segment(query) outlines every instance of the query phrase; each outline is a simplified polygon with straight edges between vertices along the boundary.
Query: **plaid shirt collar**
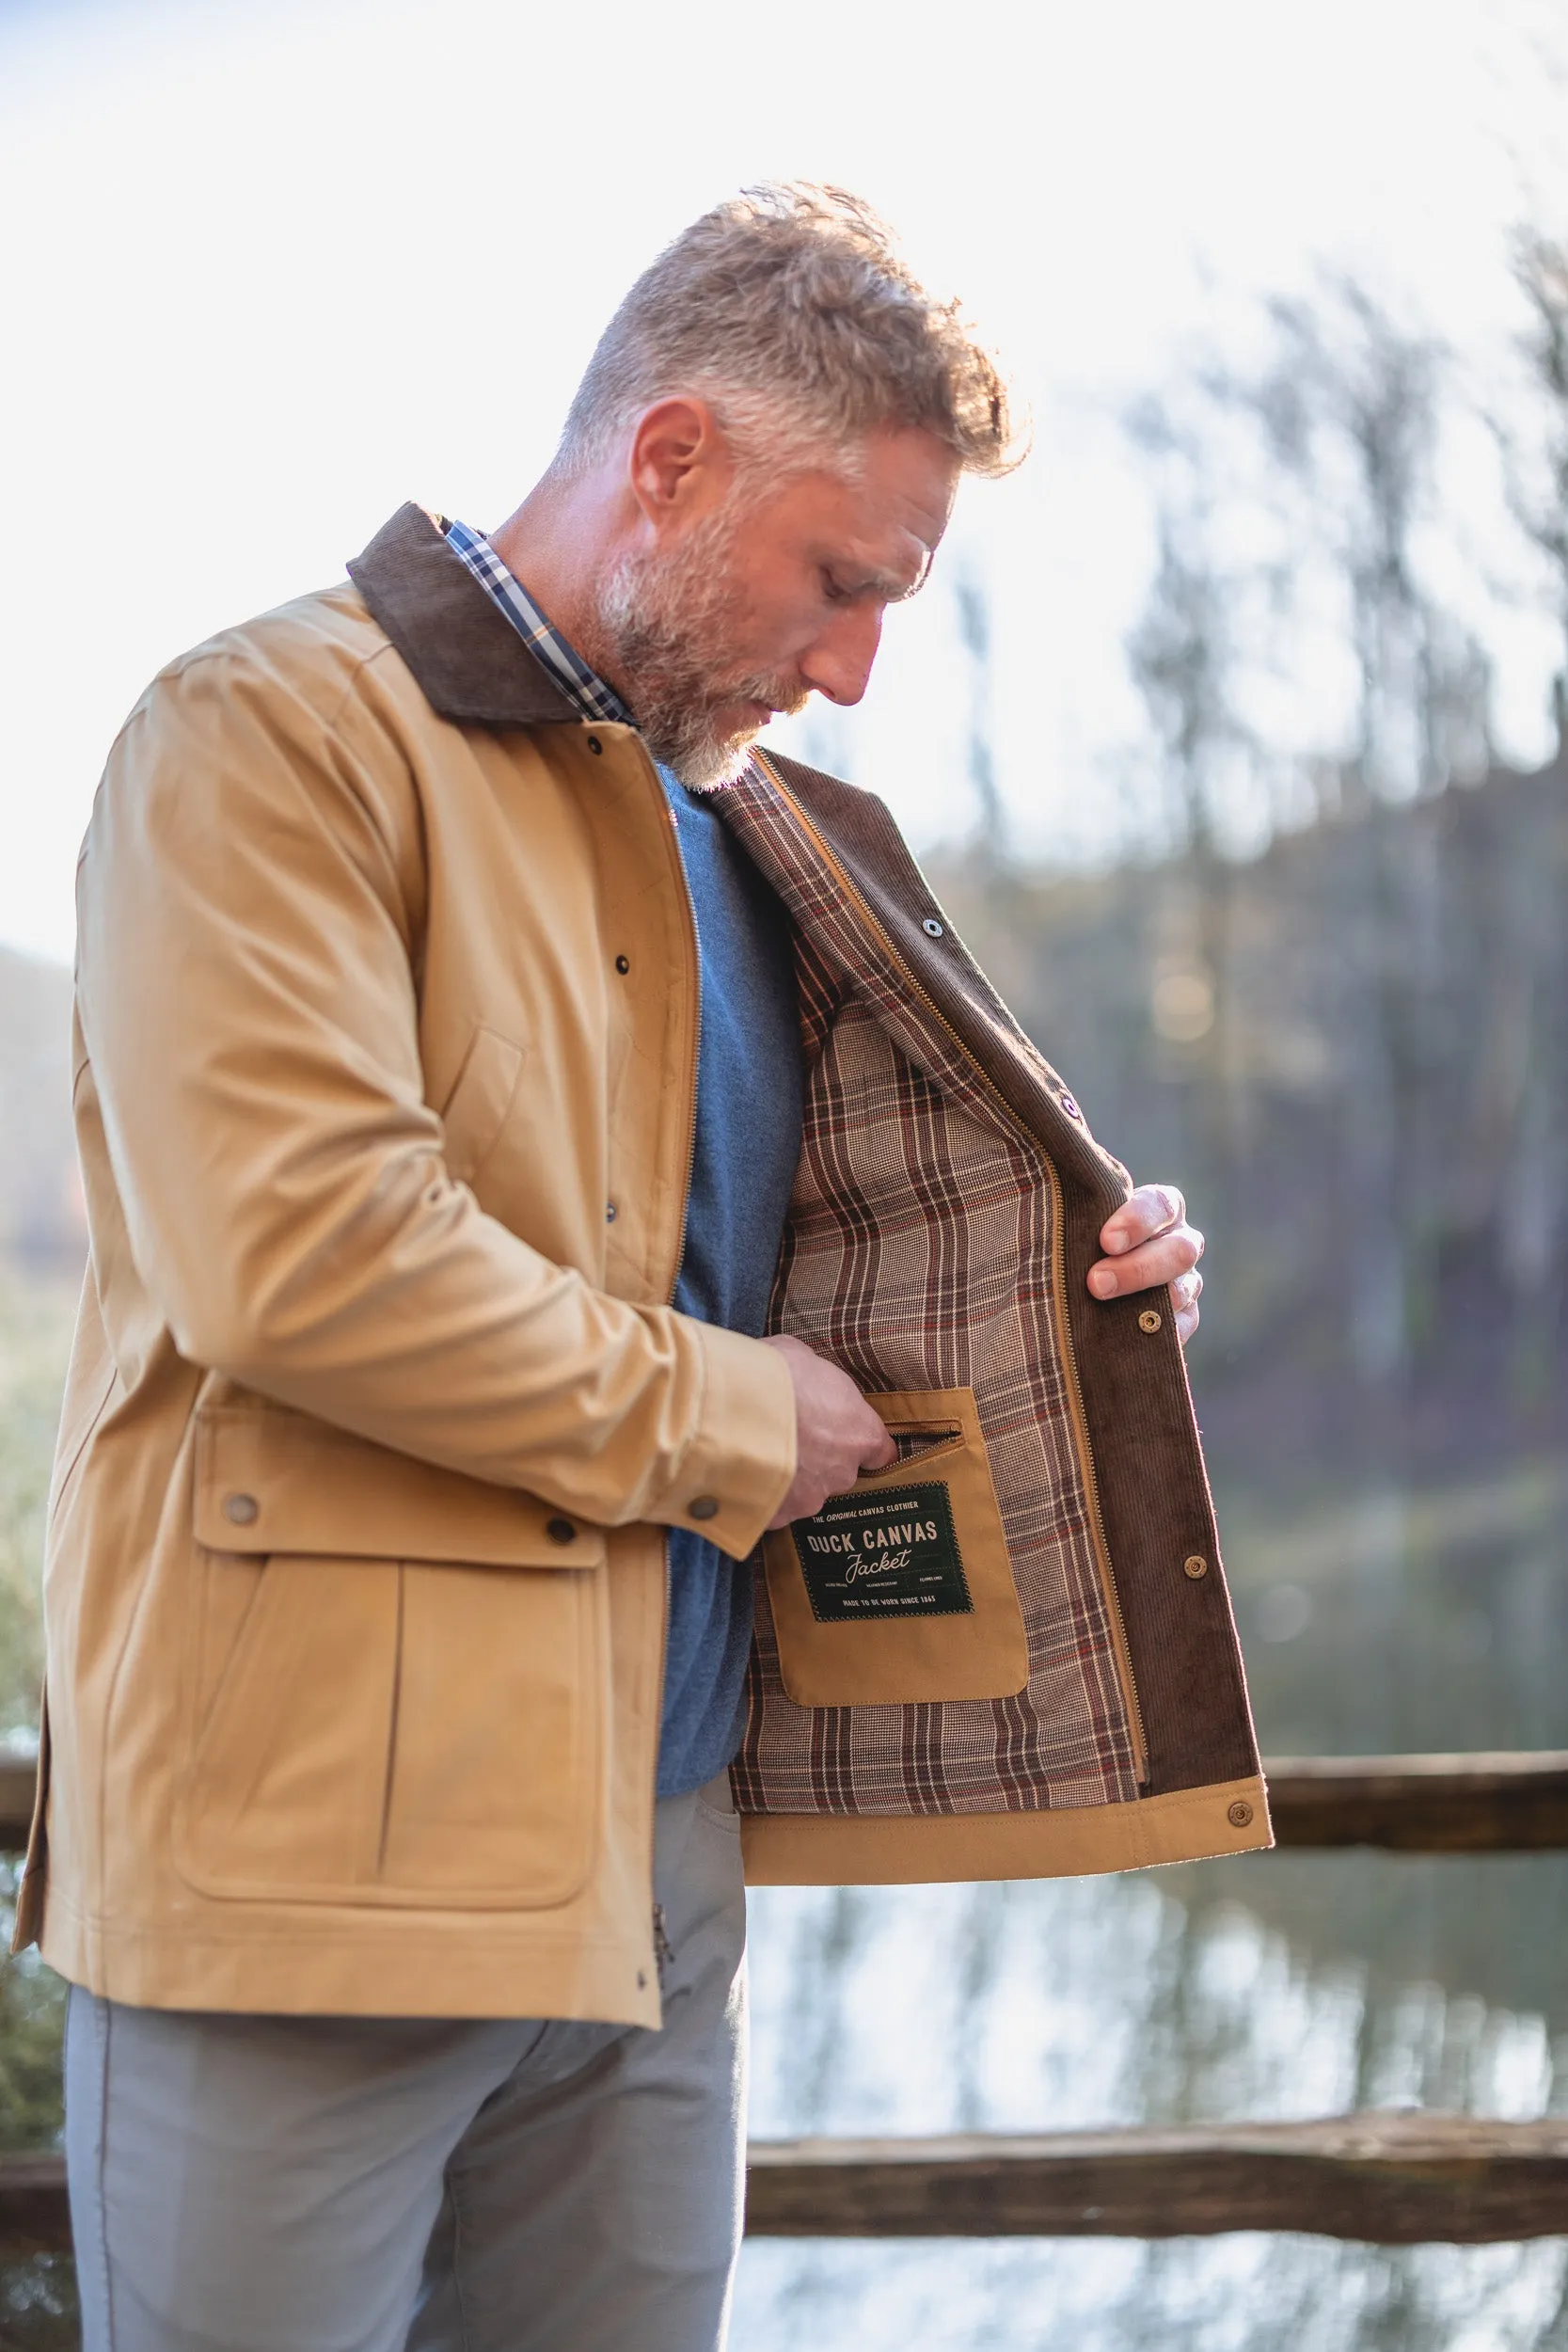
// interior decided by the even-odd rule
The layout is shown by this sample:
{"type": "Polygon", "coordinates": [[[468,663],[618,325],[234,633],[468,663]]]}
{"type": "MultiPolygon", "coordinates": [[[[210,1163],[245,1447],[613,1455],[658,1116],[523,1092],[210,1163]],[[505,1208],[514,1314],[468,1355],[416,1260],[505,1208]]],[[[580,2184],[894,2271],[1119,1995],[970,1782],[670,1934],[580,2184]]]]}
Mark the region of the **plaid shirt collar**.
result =
{"type": "Polygon", "coordinates": [[[443,524],[447,543],[510,621],[528,646],[587,720],[635,725],[634,718],[619,695],[593,671],[537,605],[484,537],[453,519],[443,524]]]}

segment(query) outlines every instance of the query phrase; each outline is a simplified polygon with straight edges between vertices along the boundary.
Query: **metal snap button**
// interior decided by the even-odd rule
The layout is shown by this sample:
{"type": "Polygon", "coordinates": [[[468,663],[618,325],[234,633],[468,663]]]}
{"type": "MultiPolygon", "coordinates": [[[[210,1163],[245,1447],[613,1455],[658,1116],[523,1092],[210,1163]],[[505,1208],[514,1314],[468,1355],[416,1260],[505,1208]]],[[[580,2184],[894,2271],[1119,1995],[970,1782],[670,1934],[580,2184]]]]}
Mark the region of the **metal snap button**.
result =
{"type": "Polygon", "coordinates": [[[612,1201],[606,1206],[606,1222],[615,1222],[618,1214],[617,1205],[612,1201]]]}
{"type": "Polygon", "coordinates": [[[1187,1557],[1183,1562],[1183,1572],[1188,1578],[1196,1581],[1206,1576],[1208,1572],[1208,1562],[1203,1556],[1195,1554],[1187,1557]]]}
{"type": "Polygon", "coordinates": [[[602,754],[603,746],[601,740],[597,736],[590,734],[587,739],[588,747],[591,753],[596,755],[602,754]]]}
{"type": "Polygon", "coordinates": [[[1068,1116],[1075,1120],[1082,1119],[1082,1114],[1073,1097],[1065,1093],[1060,1097],[1060,1106],[1068,1116]]]}
{"type": "Polygon", "coordinates": [[[944,927],[941,921],[933,916],[924,918],[922,928],[927,934],[933,939],[942,938],[944,934],[944,927]]]}
{"type": "Polygon", "coordinates": [[[1159,1331],[1162,1327],[1163,1319],[1159,1312],[1150,1308],[1141,1312],[1138,1319],[1140,1327],[1145,1333],[1152,1334],[1159,1331]]]}
{"type": "Polygon", "coordinates": [[[706,1521],[717,1516],[720,1506],[718,1499],[710,1495],[699,1495],[689,1503],[689,1517],[700,1521],[706,1521]]]}
{"type": "Polygon", "coordinates": [[[1244,1828],[1252,1822],[1254,1816],[1254,1810],[1250,1804],[1243,1801],[1237,1801],[1227,1808],[1227,1819],[1232,1825],[1238,1828],[1244,1828]]]}
{"type": "Polygon", "coordinates": [[[562,1516],[556,1516],[547,1520],[546,1527],[546,1535],[556,1544],[564,1546],[575,1541],[578,1530],[570,1519],[562,1516]]]}
{"type": "Polygon", "coordinates": [[[629,973],[630,967],[629,960],[624,953],[615,957],[615,970],[623,976],[629,973]]]}
{"type": "Polygon", "coordinates": [[[226,1498],[222,1506],[224,1515],[230,1523],[240,1526],[253,1524],[259,1517],[260,1505],[254,1497],[245,1493],[233,1493],[226,1498]]]}

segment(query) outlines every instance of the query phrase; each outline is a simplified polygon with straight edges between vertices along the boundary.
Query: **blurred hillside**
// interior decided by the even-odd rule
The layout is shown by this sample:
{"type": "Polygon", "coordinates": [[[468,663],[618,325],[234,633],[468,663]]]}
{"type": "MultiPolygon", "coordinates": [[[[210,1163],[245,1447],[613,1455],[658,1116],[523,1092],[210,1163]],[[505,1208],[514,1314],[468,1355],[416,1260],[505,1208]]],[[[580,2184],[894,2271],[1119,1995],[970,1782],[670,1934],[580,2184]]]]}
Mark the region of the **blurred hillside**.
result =
{"type": "Polygon", "coordinates": [[[0,946],[0,1265],[25,1273],[45,1274],[73,1270],[81,1262],[86,1241],[71,1119],[70,1084],[71,974],[64,967],[30,959],[0,946]]]}
{"type": "Polygon", "coordinates": [[[932,879],[972,946],[1048,1057],[1068,1076],[1096,1132],[1138,1175],[1180,1181],[1210,1242],[1202,1327],[1192,1369],[1217,1470],[1244,1483],[1378,1463],[1420,1472],[1556,1442],[1568,1433],[1564,1281],[1568,1224],[1568,761],[1528,775],[1501,770],[1402,806],[1375,801],[1276,840],[1257,861],[1236,864],[1203,850],[1092,879],[1027,880],[974,856],[939,865],[932,879]]]}

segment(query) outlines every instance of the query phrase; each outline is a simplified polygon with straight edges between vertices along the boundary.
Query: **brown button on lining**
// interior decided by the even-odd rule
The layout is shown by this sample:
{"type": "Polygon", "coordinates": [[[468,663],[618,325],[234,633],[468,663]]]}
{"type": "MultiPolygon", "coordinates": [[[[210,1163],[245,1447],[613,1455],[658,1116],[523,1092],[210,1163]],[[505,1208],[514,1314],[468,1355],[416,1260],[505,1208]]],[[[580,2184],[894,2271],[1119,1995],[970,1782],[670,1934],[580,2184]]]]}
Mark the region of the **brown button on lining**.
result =
{"type": "Polygon", "coordinates": [[[615,968],[618,973],[624,976],[629,972],[630,967],[629,959],[624,954],[619,954],[615,959],[615,968]]]}
{"type": "Polygon", "coordinates": [[[1230,1823],[1237,1828],[1243,1828],[1249,1825],[1253,1819],[1253,1807],[1245,1801],[1237,1801],[1228,1807],[1227,1818],[1230,1823]]]}
{"type": "Polygon", "coordinates": [[[256,1498],[245,1493],[234,1493],[226,1498],[223,1506],[224,1515],[230,1523],[241,1526],[253,1524],[259,1516],[260,1507],[256,1498]]]}
{"type": "Polygon", "coordinates": [[[1196,1580],[1203,1578],[1208,1573],[1208,1562],[1203,1556],[1195,1554],[1187,1557],[1183,1562],[1183,1572],[1190,1579],[1196,1580]]]}
{"type": "Polygon", "coordinates": [[[553,1542],[563,1546],[575,1541],[577,1534],[576,1527],[570,1519],[561,1516],[553,1517],[546,1522],[546,1533],[553,1542]]]}
{"type": "Polygon", "coordinates": [[[1151,1334],[1158,1331],[1162,1327],[1162,1317],[1158,1311],[1150,1309],[1143,1311],[1138,1317],[1140,1328],[1145,1332],[1151,1334]]]}
{"type": "Polygon", "coordinates": [[[691,1501],[689,1506],[689,1517],[700,1521],[706,1521],[717,1516],[720,1506],[718,1499],[708,1495],[700,1495],[691,1501]]]}

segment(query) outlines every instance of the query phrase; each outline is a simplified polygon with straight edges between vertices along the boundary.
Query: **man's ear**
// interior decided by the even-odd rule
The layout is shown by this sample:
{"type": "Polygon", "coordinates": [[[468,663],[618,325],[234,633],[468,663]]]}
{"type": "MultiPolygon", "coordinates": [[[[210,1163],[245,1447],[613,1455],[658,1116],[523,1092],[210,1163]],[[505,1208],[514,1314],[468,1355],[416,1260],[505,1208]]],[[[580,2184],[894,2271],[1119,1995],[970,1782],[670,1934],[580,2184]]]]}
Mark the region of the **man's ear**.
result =
{"type": "Polygon", "coordinates": [[[642,413],[634,430],[628,459],[628,485],[643,515],[657,532],[672,524],[696,519],[723,502],[734,481],[735,464],[721,429],[708,403],[695,395],[673,395],[655,404],[642,413]]]}

